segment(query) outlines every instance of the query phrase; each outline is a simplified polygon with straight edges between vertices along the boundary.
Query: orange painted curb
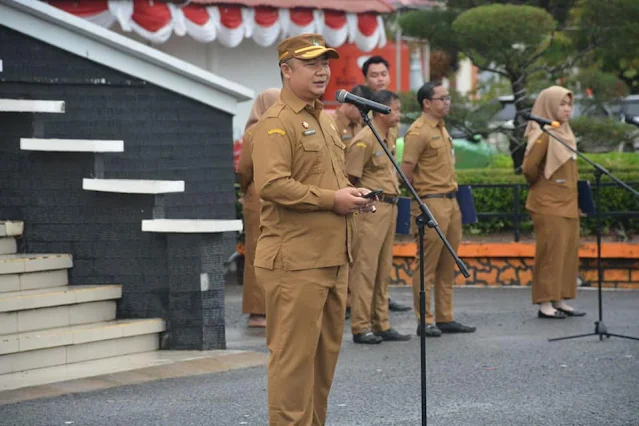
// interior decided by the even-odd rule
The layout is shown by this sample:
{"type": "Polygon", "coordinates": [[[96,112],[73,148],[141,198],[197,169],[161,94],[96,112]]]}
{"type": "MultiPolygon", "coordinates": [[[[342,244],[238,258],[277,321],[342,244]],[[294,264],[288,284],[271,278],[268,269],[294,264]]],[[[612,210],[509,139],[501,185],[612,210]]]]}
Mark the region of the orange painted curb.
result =
{"type": "MultiPolygon", "coordinates": [[[[535,249],[535,245],[531,243],[461,243],[457,254],[462,258],[483,257],[523,257],[530,258],[534,257],[535,249]]],[[[602,258],[618,258],[639,259],[639,244],[619,243],[602,243],[602,258]]],[[[415,257],[417,250],[416,243],[403,243],[394,245],[393,250],[394,257],[415,257]]],[[[597,246],[593,243],[580,244],[579,253],[580,258],[597,258],[597,246]]]]}

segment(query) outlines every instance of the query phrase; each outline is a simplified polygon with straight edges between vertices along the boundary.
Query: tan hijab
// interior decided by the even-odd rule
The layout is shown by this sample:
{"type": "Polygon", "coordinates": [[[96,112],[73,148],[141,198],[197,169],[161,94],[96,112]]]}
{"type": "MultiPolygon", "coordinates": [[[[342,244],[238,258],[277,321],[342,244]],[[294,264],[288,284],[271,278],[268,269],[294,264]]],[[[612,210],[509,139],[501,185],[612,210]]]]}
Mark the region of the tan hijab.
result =
{"type": "MultiPolygon", "coordinates": [[[[533,106],[531,114],[540,117],[552,120],[557,121],[557,113],[562,100],[567,95],[574,99],[572,92],[560,86],[551,86],[540,93],[533,106]]],[[[565,163],[575,155],[559,142],[550,137],[546,158],[544,174],[545,178],[549,179],[551,175],[565,163]]],[[[568,122],[566,122],[556,129],[548,129],[552,133],[574,149],[576,149],[576,139],[572,131],[568,122]]],[[[532,147],[538,139],[543,133],[539,125],[533,121],[529,121],[524,134],[527,139],[527,143],[525,155],[528,155],[532,147]]]]}
{"type": "Polygon", "coordinates": [[[257,97],[253,105],[247,122],[245,128],[245,134],[256,124],[264,113],[274,104],[279,100],[281,89],[277,88],[269,88],[260,93],[257,97]]]}
{"type": "Polygon", "coordinates": [[[247,122],[245,127],[245,131],[243,137],[243,142],[238,165],[238,179],[241,188],[244,193],[248,191],[253,179],[253,165],[251,155],[252,148],[249,133],[257,123],[263,114],[273,105],[279,100],[281,90],[278,88],[271,88],[265,90],[258,95],[253,105],[247,122]]]}

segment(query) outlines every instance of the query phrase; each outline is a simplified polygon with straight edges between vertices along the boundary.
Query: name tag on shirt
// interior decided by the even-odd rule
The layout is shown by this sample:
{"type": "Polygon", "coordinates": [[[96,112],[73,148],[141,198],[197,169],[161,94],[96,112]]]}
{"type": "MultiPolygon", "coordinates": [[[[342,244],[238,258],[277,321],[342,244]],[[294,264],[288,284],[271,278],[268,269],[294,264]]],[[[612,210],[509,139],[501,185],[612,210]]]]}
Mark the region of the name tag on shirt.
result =
{"type": "Polygon", "coordinates": [[[316,130],[314,129],[311,129],[303,131],[303,135],[306,136],[308,136],[316,134],[316,130]]]}

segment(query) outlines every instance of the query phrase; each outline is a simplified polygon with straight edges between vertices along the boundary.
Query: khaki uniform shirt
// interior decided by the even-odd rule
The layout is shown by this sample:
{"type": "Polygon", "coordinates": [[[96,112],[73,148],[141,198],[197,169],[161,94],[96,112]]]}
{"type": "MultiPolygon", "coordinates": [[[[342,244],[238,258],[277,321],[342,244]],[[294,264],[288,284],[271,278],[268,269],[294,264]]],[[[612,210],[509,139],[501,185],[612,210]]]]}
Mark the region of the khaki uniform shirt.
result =
{"type": "Polygon", "coordinates": [[[456,180],[454,168],[454,151],[452,140],[445,127],[443,120],[435,121],[424,114],[411,125],[404,138],[403,162],[415,164],[413,175],[413,185],[420,196],[432,194],[442,194],[456,191],[458,187],[456,180]]]}
{"type": "MultiPolygon", "coordinates": [[[[346,174],[359,178],[359,186],[374,190],[381,189],[384,194],[395,196],[399,194],[399,186],[395,168],[371,130],[367,127],[357,134],[351,145],[347,148],[346,157],[346,174]]],[[[389,146],[387,140],[383,141],[389,146]]]]}
{"type": "Polygon", "coordinates": [[[339,109],[335,109],[331,115],[334,120],[337,127],[338,133],[341,137],[341,141],[348,147],[357,133],[362,129],[362,125],[361,121],[354,123],[349,120],[339,109]]]}
{"type": "Polygon", "coordinates": [[[256,251],[255,266],[269,269],[273,269],[276,256],[281,255],[284,270],[299,270],[336,266],[351,263],[352,215],[340,216],[332,212],[335,191],[351,185],[344,171],[344,145],[341,141],[334,122],[323,110],[323,104],[317,101],[311,106],[284,88],[279,101],[267,111],[252,132],[253,142],[252,154],[255,186],[262,201],[261,219],[261,232],[256,251]]]}
{"type": "Polygon", "coordinates": [[[526,207],[530,212],[570,218],[579,218],[578,195],[578,169],[576,156],[565,163],[553,173],[550,179],[546,179],[543,172],[545,167],[545,160],[550,137],[546,134],[542,134],[525,157],[523,164],[523,173],[530,185],[529,191],[526,203],[526,207]]]}

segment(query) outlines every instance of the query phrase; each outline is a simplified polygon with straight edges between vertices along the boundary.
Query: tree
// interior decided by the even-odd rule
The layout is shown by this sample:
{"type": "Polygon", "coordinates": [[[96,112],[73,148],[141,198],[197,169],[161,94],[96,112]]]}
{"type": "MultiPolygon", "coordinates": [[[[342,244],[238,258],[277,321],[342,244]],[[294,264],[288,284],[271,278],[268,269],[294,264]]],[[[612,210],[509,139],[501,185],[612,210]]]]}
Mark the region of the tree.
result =
{"type": "Polygon", "coordinates": [[[591,61],[596,49],[605,52],[604,47],[624,37],[614,30],[622,27],[624,35],[633,34],[637,26],[632,13],[639,3],[634,0],[522,0],[500,1],[478,0],[450,0],[445,2],[446,9],[413,12],[402,17],[400,23],[406,35],[428,40],[435,47],[463,53],[469,57],[478,68],[494,73],[508,80],[510,84],[517,112],[514,131],[510,134],[510,149],[515,171],[519,172],[523,161],[524,145],[523,135],[526,123],[520,116],[532,106],[528,95],[528,88],[531,80],[542,81],[548,85],[565,78],[569,71],[579,63],[591,61]],[[427,24],[437,20],[437,26],[431,27],[427,24]],[[613,13],[605,12],[612,7],[613,13]],[[450,28],[444,28],[449,21],[450,28]]]}

